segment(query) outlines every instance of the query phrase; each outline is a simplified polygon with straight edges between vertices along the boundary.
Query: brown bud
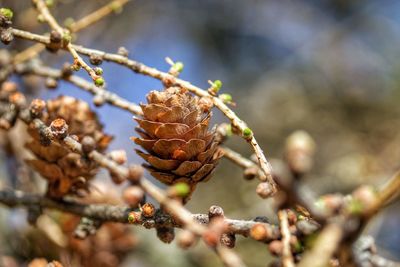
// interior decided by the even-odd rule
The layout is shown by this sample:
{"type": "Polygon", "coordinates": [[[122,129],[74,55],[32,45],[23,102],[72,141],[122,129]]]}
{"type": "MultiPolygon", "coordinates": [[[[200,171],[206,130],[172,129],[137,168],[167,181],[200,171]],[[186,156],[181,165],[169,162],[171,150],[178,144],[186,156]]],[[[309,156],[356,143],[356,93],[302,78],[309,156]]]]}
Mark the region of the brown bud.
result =
{"type": "Polygon", "coordinates": [[[142,212],[142,215],[147,218],[150,218],[154,216],[156,210],[153,204],[149,203],[145,203],[141,208],[142,212]]]}
{"type": "Polygon", "coordinates": [[[259,168],[256,166],[252,166],[247,168],[243,171],[243,175],[246,180],[251,180],[255,178],[255,176],[256,178],[259,172],[259,168]]]}
{"type": "Polygon", "coordinates": [[[303,131],[296,131],[288,137],[286,141],[285,152],[286,158],[288,163],[291,170],[296,173],[301,174],[308,172],[311,168],[313,163],[313,156],[315,152],[315,143],[311,136],[307,132],[303,131]]]}
{"type": "Polygon", "coordinates": [[[282,242],[278,240],[273,240],[268,246],[268,248],[271,254],[277,256],[281,255],[283,250],[283,246],[282,242]]]}
{"type": "Polygon", "coordinates": [[[127,162],[127,156],[125,150],[114,150],[109,153],[109,157],[118,164],[121,165],[127,162]]]}
{"type": "Polygon", "coordinates": [[[52,32],[51,30],[50,37],[50,41],[53,43],[61,43],[62,39],[62,38],[61,34],[57,31],[53,30],[52,32]]]}
{"type": "Polygon", "coordinates": [[[29,107],[29,111],[31,116],[34,118],[38,118],[42,116],[44,109],[45,111],[46,104],[44,100],[40,99],[33,99],[29,107]]]}
{"type": "Polygon", "coordinates": [[[267,230],[265,226],[261,224],[255,224],[250,230],[250,236],[254,239],[258,241],[264,241],[268,238],[268,234],[267,230]]]}
{"type": "Polygon", "coordinates": [[[102,56],[98,54],[91,54],[89,58],[91,64],[95,65],[97,66],[102,64],[103,60],[102,56]]]}
{"type": "Polygon", "coordinates": [[[211,220],[211,219],[215,218],[220,217],[224,218],[224,212],[222,208],[222,207],[214,205],[209,208],[209,212],[208,214],[210,222],[211,220]]]}
{"type": "Polygon", "coordinates": [[[273,192],[273,191],[270,184],[266,182],[263,182],[259,183],[256,189],[256,193],[262,198],[264,198],[264,199],[272,196],[273,192]]]}
{"type": "Polygon", "coordinates": [[[180,231],[177,237],[177,242],[178,246],[182,248],[182,249],[186,249],[192,246],[197,242],[197,238],[196,237],[191,231],[187,230],[184,230],[180,231]]]}
{"type": "Polygon", "coordinates": [[[96,143],[92,136],[84,136],[81,142],[82,146],[82,149],[83,153],[87,154],[93,151],[96,147],[96,143]]]}
{"type": "Polygon", "coordinates": [[[135,208],[140,203],[144,196],[144,192],[143,191],[140,187],[136,186],[130,186],[125,189],[124,188],[123,194],[122,196],[125,203],[131,207],[135,208]]]}
{"type": "Polygon", "coordinates": [[[45,82],[45,86],[50,89],[54,89],[57,88],[58,84],[58,81],[56,79],[52,78],[48,77],[50,78],[47,78],[45,82]]]}
{"type": "Polygon", "coordinates": [[[171,228],[161,227],[156,229],[157,233],[157,236],[162,242],[167,243],[171,243],[174,239],[175,237],[174,228],[171,228]]]}
{"type": "Polygon", "coordinates": [[[61,139],[65,138],[68,134],[68,126],[65,120],[61,118],[60,118],[53,120],[50,125],[50,128],[52,132],[56,138],[61,139]]]}
{"type": "Polygon", "coordinates": [[[372,186],[367,185],[363,185],[359,187],[352,193],[353,198],[361,203],[363,209],[367,209],[369,208],[375,203],[377,195],[376,192],[372,186]]]}
{"type": "Polygon", "coordinates": [[[132,183],[138,183],[142,177],[144,173],[144,170],[142,166],[138,165],[130,165],[129,168],[128,180],[132,183]]]}
{"type": "Polygon", "coordinates": [[[96,94],[93,98],[93,102],[95,106],[99,107],[105,104],[106,100],[104,96],[101,94],[96,94]]]}
{"type": "Polygon", "coordinates": [[[73,70],[71,68],[71,64],[67,63],[64,63],[61,71],[62,72],[61,74],[63,78],[67,78],[73,74],[73,70]]]}
{"type": "Polygon", "coordinates": [[[118,51],[117,53],[122,56],[127,57],[128,57],[129,53],[129,51],[124,47],[119,47],[118,51]]]}
{"type": "Polygon", "coordinates": [[[227,246],[229,248],[234,248],[235,246],[235,244],[236,238],[234,234],[228,234],[224,233],[223,235],[222,233],[220,240],[221,244],[227,246]]]}
{"type": "Polygon", "coordinates": [[[6,45],[7,45],[12,42],[14,38],[12,30],[12,28],[3,28],[0,33],[0,40],[6,45]]]}

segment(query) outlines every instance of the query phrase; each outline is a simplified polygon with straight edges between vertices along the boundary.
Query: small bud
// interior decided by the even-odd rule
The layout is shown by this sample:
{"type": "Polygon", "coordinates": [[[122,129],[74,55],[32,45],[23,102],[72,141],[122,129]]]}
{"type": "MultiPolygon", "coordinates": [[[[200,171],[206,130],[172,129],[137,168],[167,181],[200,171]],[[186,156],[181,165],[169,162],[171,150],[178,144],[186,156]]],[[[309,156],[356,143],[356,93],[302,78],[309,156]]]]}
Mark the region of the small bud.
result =
{"type": "Polygon", "coordinates": [[[68,126],[65,120],[61,118],[59,118],[54,120],[53,120],[50,125],[50,128],[56,138],[61,139],[65,138],[68,134],[68,126]]]}
{"type": "Polygon", "coordinates": [[[142,189],[140,187],[136,186],[130,186],[125,189],[124,190],[122,196],[123,199],[126,204],[133,208],[136,208],[142,200],[144,197],[144,193],[142,189]]]}
{"type": "Polygon", "coordinates": [[[91,64],[95,65],[97,66],[102,64],[103,60],[102,56],[98,54],[91,54],[89,58],[91,64]]]}
{"type": "Polygon", "coordinates": [[[190,187],[187,183],[183,182],[181,182],[174,184],[170,189],[170,195],[175,196],[182,197],[180,198],[185,198],[190,192],[190,187]]]}
{"type": "Polygon", "coordinates": [[[220,94],[219,97],[224,103],[228,104],[232,102],[232,96],[229,94],[220,94]]]}
{"type": "Polygon", "coordinates": [[[139,212],[133,211],[129,213],[128,218],[128,222],[131,224],[137,224],[141,223],[141,212],[139,212]]]}
{"type": "Polygon", "coordinates": [[[119,47],[118,51],[117,53],[122,56],[124,57],[128,57],[129,53],[129,51],[124,47],[119,47]]]}
{"type": "Polygon", "coordinates": [[[297,216],[295,212],[291,210],[287,209],[289,210],[286,210],[289,224],[292,225],[296,223],[297,221],[297,216]]]}
{"type": "Polygon", "coordinates": [[[128,179],[131,183],[135,184],[139,182],[142,177],[143,177],[144,171],[143,167],[139,165],[130,165],[128,169],[129,169],[128,175],[128,179]]]}
{"type": "Polygon", "coordinates": [[[69,29],[75,22],[75,20],[71,17],[69,17],[65,19],[63,24],[64,24],[65,27],[69,29]]]}
{"type": "Polygon", "coordinates": [[[118,164],[121,165],[127,162],[127,158],[126,151],[121,149],[122,150],[114,150],[109,153],[108,156],[114,161],[118,164]]]}
{"type": "Polygon", "coordinates": [[[222,82],[219,80],[215,80],[213,83],[213,88],[216,93],[220,90],[222,86],[222,82]]]}
{"type": "Polygon", "coordinates": [[[61,71],[63,72],[61,73],[63,78],[67,78],[73,74],[73,72],[70,64],[66,62],[67,63],[64,63],[61,71]]]}
{"type": "Polygon", "coordinates": [[[0,14],[6,18],[8,20],[12,20],[13,16],[13,11],[11,9],[7,8],[0,8],[0,14]]]}
{"type": "Polygon", "coordinates": [[[283,250],[283,246],[282,242],[278,240],[273,240],[268,246],[268,248],[271,254],[276,256],[280,256],[281,255],[283,250]]]}
{"type": "Polygon", "coordinates": [[[44,100],[40,99],[33,99],[31,103],[29,109],[30,114],[33,118],[37,118],[41,117],[42,114],[46,107],[46,104],[44,100]]]}
{"type": "Polygon", "coordinates": [[[95,106],[99,107],[105,104],[106,100],[104,96],[101,94],[96,94],[93,98],[93,102],[95,106]]]}
{"type": "Polygon", "coordinates": [[[243,134],[242,132],[244,138],[249,139],[251,139],[253,135],[253,133],[251,129],[247,127],[243,130],[243,134]]]}
{"type": "Polygon", "coordinates": [[[175,237],[174,228],[159,227],[161,228],[156,228],[157,233],[157,237],[163,242],[168,244],[172,242],[173,241],[175,237]]]}
{"type": "Polygon", "coordinates": [[[367,185],[363,185],[359,187],[352,193],[353,198],[359,201],[362,205],[364,209],[368,209],[372,206],[373,206],[376,201],[377,194],[375,189],[371,186],[367,185]]]}
{"type": "Polygon", "coordinates": [[[191,231],[187,230],[183,230],[178,234],[177,239],[177,243],[179,247],[183,249],[187,249],[191,247],[197,242],[197,238],[196,237],[191,231]]]}
{"type": "Polygon", "coordinates": [[[64,45],[65,46],[71,42],[72,41],[72,37],[70,33],[69,32],[65,32],[62,37],[62,38],[64,45]]]}
{"type": "Polygon", "coordinates": [[[313,162],[313,156],[315,152],[315,143],[311,136],[307,132],[303,131],[296,131],[289,136],[286,141],[285,150],[285,156],[289,166],[292,172],[299,174],[303,174],[307,172],[311,169],[313,162]]]}
{"type": "Polygon", "coordinates": [[[172,66],[170,70],[170,73],[174,75],[178,75],[179,74],[183,71],[184,65],[183,63],[178,61],[179,62],[175,62],[172,66]]]}
{"type": "Polygon", "coordinates": [[[243,173],[244,179],[249,180],[251,180],[258,176],[259,171],[259,168],[256,166],[252,166],[247,168],[243,171],[243,173]]]}
{"type": "Polygon", "coordinates": [[[76,72],[80,70],[81,69],[81,65],[77,62],[75,62],[75,63],[71,65],[71,70],[75,71],[76,72]]]}
{"type": "Polygon", "coordinates": [[[118,13],[117,14],[122,12],[122,5],[118,2],[115,1],[111,3],[111,8],[114,13],[118,13]]]}
{"type": "Polygon", "coordinates": [[[94,139],[90,136],[84,136],[81,142],[83,154],[87,154],[93,151],[96,147],[96,143],[94,139]]]}
{"type": "Polygon", "coordinates": [[[142,215],[147,218],[150,218],[154,216],[156,210],[153,204],[149,203],[145,203],[141,208],[142,212],[142,215]]]}
{"type": "Polygon", "coordinates": [[[105,82],[103,78],[101,77],[98,78],[94,80],[96,81],[94,81],[95,85],[99,87],[103,86],[105,82]]]}
{"type": "Polygon", "coordinates": [[[12,29],[11,28],[7,28],[2,30],[1,29],[0,37],[1,41],[6,45],[10,44],[13,41],[14,37],[12,31],[12,29]]]}
{"type": "Polygon", "coordinates": [[[209,208],[209,210],[208,215],[210,220],[214,218],[220,217],[224,218],[224,212],[222,208],[222,207],[214,205],[209,208]]]}
{"type": "Polygon", "coordinates": [[[45,82],[45,86],[50,89],[56,89],[58,85],[58,81],[56,79],[52,78],[48,77],[50,78],[47,78],[45,82]]]}
{"type": "Polygon", "coordinates": [[[236,238],[234,234],[227,234],[225,233],[221,235],[220,242],[223,246],[224,245],[229,248],[234,248],[235,246],[235,244],[236,238]]]}
{"type": "Polygon", "coordinates": [[[51,30],[50,37],[50,41],[53,43],[61,43],[62,39],[62,38],[61,34],[57,31],[53,30],[52,32],[51,30]]]}
{"type": "Polygon", "coordinates": [[[95,67],[94,70],[94,72],[97,73],[95,74],[100,76],[103,75],[103,69],[99,67],[95,67]]]}
{"type": "Polygon", "coordinates": [[[267,239],[268,238],[268,234],[267,230],[265,226],[261,224],[255,224],[250,230],[250,236],[254,239],[258,241],[263,241],[267,239]]]}
{"type": "Polygon", "coordinates": [[[44,23],[45,21],[45,17],[41,14],[40,13],[37,17],[37,21],[40,23],[44,23]]]}
{"type": "Polygon", "coordinates": [[[256,193],[262,198],[267,198],[273,195],[273,191],[269,183],[265,182],[260,182],[262,183],[259,183],[256,189],[256,193]]]}

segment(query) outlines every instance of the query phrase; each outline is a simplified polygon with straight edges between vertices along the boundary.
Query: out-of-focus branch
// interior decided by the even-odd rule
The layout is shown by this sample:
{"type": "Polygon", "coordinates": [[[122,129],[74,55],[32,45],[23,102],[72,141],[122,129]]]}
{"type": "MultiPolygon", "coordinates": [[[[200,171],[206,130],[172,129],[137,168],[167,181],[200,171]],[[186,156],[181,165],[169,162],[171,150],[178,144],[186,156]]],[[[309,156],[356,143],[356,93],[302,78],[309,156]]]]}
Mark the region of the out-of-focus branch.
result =
{"type": "Polygon", "coordinates": [[[318,236],[314,243],[313,247],[309,251],[305,252],[304,256],[298,265],[298,267],[323,266],[327,266],[342,239],[343,233],[342,227],[336,223],[332,223],[324,227],[324,228],[318,236]]]}
{"type": "Polygon", "coordinates": [[[287,213],[285,210],[281,210],[278,212],[278,216],[280,224],[280,229],[282,237],[283,248],[282,255],[282,259],[283,267],[294,267],[295,265],[294,263],[290,245],[290,239],[291,235],[290,233],[288,219],[287,213]]]}

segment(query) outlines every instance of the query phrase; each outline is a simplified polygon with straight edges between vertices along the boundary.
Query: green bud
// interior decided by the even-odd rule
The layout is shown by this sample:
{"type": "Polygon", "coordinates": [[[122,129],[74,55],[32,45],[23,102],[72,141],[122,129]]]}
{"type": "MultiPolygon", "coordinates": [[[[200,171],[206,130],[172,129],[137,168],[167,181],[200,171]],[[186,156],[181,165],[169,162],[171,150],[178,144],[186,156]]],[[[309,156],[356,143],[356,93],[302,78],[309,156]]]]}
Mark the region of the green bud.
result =
{"type": "Polygon", "coordinates": [[[183,182],[176,183],[173,187],[177,195],[182,198],[187,196],[190,192],[190,188],[188,184],[183,182]]]}
{"type": "Polygon", "coordinates": [[[122,12],[122,5],[120,3],[116,2],[112,2],[111,5],[111,10],[112,8],[113,12],[118,13],[122,12]]]}
{"type": "Polygon", "coordinates": [[[11,9],[7,8],[0,8],[0,11],[1,15],[2,15],[9,20],[11,20],[13,17],[13,11],[11,9]]]}
{"type": "Polygon", "coordinates": [[[175,72],[180,73],[183,71],[184,65],[182,62],[178,62],[174,63],[174,64],[171,69],[175,72]]]}
{"type": "Polygon", "coordinates": [[[66,32],[65,34],[64,32],[62,39],[63,37],[63,42],[66,44],[70,43],[72,39],[72,37],[70,33],[66,32]]]}
{"type": "Polygon", "coordinates": [[[353,198],[348,204],[347,209],[349,212],[350,213],[355,215],[359,215],[364,211],[364,207],[362,203],[358,200],[353,198]]]}
{"type": "Polygon", "coordinates": [[[74,71],[79,71],[81,68],[82,67],[78,64],[73,64],[72,66],[71,64],[71,69],[74,71]]]}
{"type": "Polygon", "coordinates": [[[246,127],[243,131],[243,136],[247,138],[251,137],[253,134],[252,130],[251,129],[247,127],[247,129],[246,127]]]}
{"type": "Polygon", "coordinates": [[[221,89],[222,85],[222,82],[219,80],[215,80],[213,83],[212,87],[215,93],[216,91],[216,93],[221,89]]]}
{"type": "Polygon", "coordinates": [[[101,76],[103,73],[103,69],[99,67],[95,67],[94,70],[96,74],[101,76]]]}
{"type": "Polygon", "coordinates": [[[64,25],[66,28],[70,28],[75,22],[73,18],[69,17],[64,20],[64,25]]]}
{"type": "Polygon", "coordinates": [[[100,78],[95,79],[94,84],[95,82],[95,85],[99,87],[104,85],[105,82],[103,78],[102,77],[98,77],[100,78]]]}
{"type": "Polygon", "coordinates": [[[232,102],[232,96],[229,94],[223,94],[219,95],[219,97],[224,103],[228,103],[232,102]]]}

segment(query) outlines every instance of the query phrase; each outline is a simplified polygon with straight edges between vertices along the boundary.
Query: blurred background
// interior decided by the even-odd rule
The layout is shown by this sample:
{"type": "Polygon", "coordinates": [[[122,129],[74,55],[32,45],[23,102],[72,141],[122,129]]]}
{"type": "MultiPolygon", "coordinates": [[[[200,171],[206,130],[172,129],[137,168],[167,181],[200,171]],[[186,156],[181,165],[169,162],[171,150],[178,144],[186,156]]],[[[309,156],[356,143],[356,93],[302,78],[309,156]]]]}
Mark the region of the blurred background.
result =
{"type": "MultiPolygon", "coordinates": [[[[253,130],[268,158],[282,158],[285,138],[298,128],[307,131],[316,140],[317,150],[314,168],[305,181],[319,194],[341,191],[346,193],[363,183],[382,185],[400,166],[400,27],[400,2],[395,0],[276,0],[221,0],[217,1],[203,0],[132,0],[119,15],[112,15],[79,33],[75,43],[114,53],[122,45],[130,51],[130,57],[153,67],[167,71],[169,67],[164,58],[168,57],[186,64],[181,77],[203,88],[208,88],[207,80],[223,80],[222,93],[231,93],[237,106],[234,110],[253,130]]],[[[226,216],[239,219],[250,219],[264,214],[275,220],[268,201],[261,200],[254,192],[257,182],[242,179],[242,169],[223,159],[215,175],[208,183],[200,184],[187,207],[194,213],[205,213],[212,204],[223,206],[226,216]]],[[[154,231],[131,227],[138,244],[124,256],[122,266],[203,266],[221,266],[216,256],[201,243],[189,251],[182,251],[174,243],[167,245],[158,240],[154,231]]],[[[60,257],[58,253],[48,254],[48,244],[31,248],[32,242],[25,233],[34,230],[26,223],[23,210],[11,211],[1,208],[0,255],[12,256],[24,263],[36,256],[45,256],[50,259],[60,257]]],[[[139,75],[114,64],[102,64],[108,89],[136,103],[143,102],[148,91],[162,88],[159,81],[139,75]]],[[[399,202],[389,207],[373,221],[367,232],[375,236],[380,254],[395,260],[400,260],[399,202]]],[[[107,105],[97,109],[106,132],[115,136],[111,149],[127,148],[129,162],[142,162],[134,152],[135,145],[128,138],[134,134],[135,123],[130,114],[107,105]]],[[[2,0],[0,5],[14,9],[14,27],[41,33],[48,32],[48,26],[37,23],[36,14],[29,1],[17,0],[2,0]]],[[[69,17],[79,19],[109,1],[58,0],[52,11],[60,23],[69,17]]],[[[235,249],[249,266],[266,266],[271,258],[265,245],[238,236],[235,249]]],[[[56,91],[47,91],[39,78],[40,89],[34,93],[46,99],[62,94],[78,97],[92,103],[91,96],[63,82],[56,91]]],[[[13,165],[1,151],[1,182],[6,187],[16,177],[9,173],[13,165]]],[[[55,55],[44,52],[40,58],[49,65],[60,68],[65,61],[72,61],[65,52],[55,55]]],[[[226,144],[246,156],[251,156],[251,148],[238,137],[234,137],[226,144]]],[[[21,50],[32,43],[17,40],[8,49],[21,50]]],[[[101,183],[110,183],[106,173],[100,173],[97,180],[101,183]]],[[[215,109],[215,123],[226,122],[225,118],[215,109]]],[[[79,75],[88,78],[82,70],[79,75]]],[[[13,77],[19,83],[27,82],[13,77]]],[[[30,90],[28,85],[20,90],[30,90]]]]}

